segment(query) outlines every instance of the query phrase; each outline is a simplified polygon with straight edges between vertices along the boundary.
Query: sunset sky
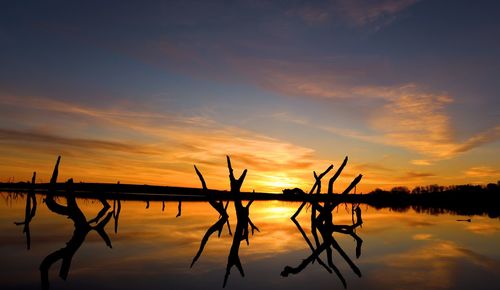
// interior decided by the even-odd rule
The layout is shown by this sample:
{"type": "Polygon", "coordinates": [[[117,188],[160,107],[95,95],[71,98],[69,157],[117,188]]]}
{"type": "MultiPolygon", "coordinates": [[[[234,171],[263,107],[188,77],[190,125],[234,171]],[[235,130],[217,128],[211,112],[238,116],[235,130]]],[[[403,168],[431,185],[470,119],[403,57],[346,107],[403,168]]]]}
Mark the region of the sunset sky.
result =
{"type": "Polygon", "coordinates": [[[349,162],[339,183],[338,192],[360,172],[364,176],[357,190],[365,192],[374,189],[433,184],[496,183],[500,176],[500,1],[361,0],[301,1],[3,1],[0,6],[0,181],[29,179],[33,171],[39,172],[39,182],[47,182],[57,156],[62,154],[61,177],[87,182],[114,182],[199,187],[193,163],[203,172],[209,188],[229,189],[225,156],[230,154],[237,175],[246,167],[249,171],[242,190],[278,192],[287,187],[300,187],[308,191],[313,181],[312,170],[322,171],[332,164],[339,166],[345,156],[349,156],[349,162]]]}

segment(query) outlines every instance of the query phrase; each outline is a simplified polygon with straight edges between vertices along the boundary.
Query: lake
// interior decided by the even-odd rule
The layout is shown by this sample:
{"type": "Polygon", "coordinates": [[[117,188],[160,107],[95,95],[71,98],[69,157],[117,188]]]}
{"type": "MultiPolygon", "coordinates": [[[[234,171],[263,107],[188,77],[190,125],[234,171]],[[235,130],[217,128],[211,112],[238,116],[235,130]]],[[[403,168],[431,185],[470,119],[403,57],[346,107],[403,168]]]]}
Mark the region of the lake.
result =
{"type": "Polygon", "coordinates": [[[2,193],[0,208],[0,289],[224,289],[343,289],[345,284],[348,289],[500,289],[500,219],[483,216],[460,216],[449,213],[432,214],[413,210],[395,211],[387,208],[379,209],[364,205],[340,204],[322,216],[323,220],[311,217],[316,208],[306,205],[294,221],[290,218],[300,206],[301,202],[255,201],[248,208],[245,200],[239,208],[232,200],[224,211],[227,202],[182,202],[179,213],[179,202],[143,201],[102,201],[94,199],[70,199],[59,197],[44,201],[45,195],[2,193]]]}

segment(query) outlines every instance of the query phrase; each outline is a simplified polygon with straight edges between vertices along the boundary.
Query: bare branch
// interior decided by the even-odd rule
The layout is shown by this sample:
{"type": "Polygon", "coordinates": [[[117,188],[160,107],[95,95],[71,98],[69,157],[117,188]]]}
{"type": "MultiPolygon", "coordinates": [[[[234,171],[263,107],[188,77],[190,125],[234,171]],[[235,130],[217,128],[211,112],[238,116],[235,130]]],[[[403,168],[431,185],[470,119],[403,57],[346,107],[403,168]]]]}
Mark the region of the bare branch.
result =
{"type": "Polygon", "coordinates": [[[362,177],[361,173],[360,175],[357,176],[352,182],[344,191],[342,194],[347,194],[361,181],[362,177]]]}
{"type": "Polygon", "coordinates": [[[61,156],[58,156],[58,158],[55,165],[52,176],[50,182],[52,184],[53,184],[57,183],[58,171],[59,163],[60,165],[61,156]]]}
{"type": "Polygon", "coordinates": [[[203,176],[199,170],[197,168],[195,164],[194,167],[194,168],[201,182],[203,190],[207,190],[206,182],[205,181],[203,176]]]}
{"type": "Polygon", "coordinates": [[[329,180],[328,193],[329,194],[333,194],[333,185],[336,180],[339,176],[347,163],[348,159],[347,155],[339,168],[338,169],[334,176],[329,180]]]}

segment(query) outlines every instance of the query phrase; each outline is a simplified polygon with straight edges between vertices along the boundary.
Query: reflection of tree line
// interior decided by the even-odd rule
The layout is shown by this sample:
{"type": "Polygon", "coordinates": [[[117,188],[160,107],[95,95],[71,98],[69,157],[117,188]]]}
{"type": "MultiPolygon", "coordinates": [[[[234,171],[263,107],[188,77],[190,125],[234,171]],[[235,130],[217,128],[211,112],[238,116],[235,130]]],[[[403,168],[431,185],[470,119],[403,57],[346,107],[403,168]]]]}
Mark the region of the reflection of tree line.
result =
{"type": "MultiPolygon", "coordinates": [[[[49,189],[44,200],[47,207],[51,212],[68,217],[73,221],[74,228],[73,235],[64,247],[49,254],[42,262],[40,266],[42,289],[49,289],[49,269],[58,261],[62,261],[59,273],[60,278],[66,280],[70,270],[72,259],[91,231],[96,231],[108,247],[112,248],[111,241],[104,228],[114,218],[114,232],[118,233],[118,223],[121,210],[121,200],[114,199],[112,208],[104,198],[98,199],[102,207],[93,219],[88,219],[79,207],[73,190],[73,180],[69,179],[66,184],[66,192],[62,195],[66,201],[65,205],[59,202],[58,198],[61,194],[49,189]]],[[[362,225],[361,210],[357,204],[352,206],[352,225],[334,225],[332,211],[338,206],[340,202],[328,201],[322,203],[314,201],[309,204],[311,208],[311,233],[314,238],[312,243],[296,218],[307,203],[303,203],[291,218],[296,225],[311,250],[311,255],[306,258],[296,267],[286,266],[282,272],[282,276],[297,274],[310,264],[316,261],[330,273],[335,272],[345,287],[346,282],[333,260],[332,252],[337,251],[356,274],[361,277],[360,270],[342,249],[332,234],[336,233],[350,235],[356,240],[356,257],[360,257],[362,240],[356,233],[356,229],[362,225]],[[320,256],[326,252],[327,263],[323,262],[320,256]]],[[[201,173],[195,166],[195,170],[201,182],[203,190],[210,196],[209,203],[219,214],[219,218],[206,232],[201,241],[199,249],[192,260],[191,267],[198,261],[209,239],[217,231],[219,238],[225,225],[233,238],[231,246],[229,251],[223,285],[226,286],[231,270],[235,266],[243,277],[244,271],[239,255],[240,244],[243,240],[249,245],[249,232],[253,235],[255,230],[259,231],[250,218],[249,209],[254,200],[250,200],[244,207],[241,199],[240,190],[247,173],[246,168],[238,179],[235,178],[229,156],[227,162],[229,173],[230,184],[237,220],[236,227],[232,233],[227,212],[229,201],[216,200],[216,195],[210,192],[201,173]]],[[[16,222],[15,224],[24,226],[23,231],[26,235],[27,248],[30,249],[31,239],[29,226],[36,213],[37,205],[34,190],[28,193],[26,201],[25,218],[23,222],[16,222]]],[[[319,194],[321,190],[321,179],[334,167],[332,166],[318,176],[314,171],[315,183],[309,194],[319,194]]],[[[329,181],[328,194],[333,194],[333,185],[347,162],[347,157],[337,172],[329,181]]],[[[59,158],[54,168],[50,184],[56,185],[58,176],[59,158]]],[[[362,178],[359,174],[342,194],[348,194],[362,178]]],[[[177,218],[181,215],[181,203],[179,199],[177,218]]],[[[35,185],[36,173],[34,173],[31,185],[35,185]]],[[[162,212],[165,208],[165,201],[162,201],[162,212]]],[[[146,208],[149,208],[149,201],[146,201],[146,208]]]]}

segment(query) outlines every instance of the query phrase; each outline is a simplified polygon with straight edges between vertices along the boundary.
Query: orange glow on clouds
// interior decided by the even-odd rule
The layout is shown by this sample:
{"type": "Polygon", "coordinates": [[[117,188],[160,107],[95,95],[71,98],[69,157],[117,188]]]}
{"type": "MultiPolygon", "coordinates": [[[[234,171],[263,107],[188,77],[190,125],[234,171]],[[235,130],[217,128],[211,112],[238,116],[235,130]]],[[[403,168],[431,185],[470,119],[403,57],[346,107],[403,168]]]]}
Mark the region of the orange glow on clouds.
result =
{"type": "MultiPolygon", "coordinates": [[[[62,154],[61,179],[73,178],[77,181],[90,182],[131,183],[194,187],[200,187],[192,166],[196,164],[204,174],[210,189],[228,189],[227,169],[225,159],[226,154],[231,156],[237,173],[246,168],[249,172],[242,189],[246,191],[280,192],[284,189],[298,187],[308,192],[313,182],[312,171],[322,172],[329,164],[339,165],[344,152],[332,152],[337,157],[333,160],[311,148],[236,127],[222,124],[207,117],[155,113],[146,107],[132,111],[126,108],[98,109],[61,101],[53,101],[43,98],[29,97],[22,102],[13,97],[3,96],[0,100],[4,105],[16,107],[9,118],[24,123],[41,123],[45,126],[33,129],[0,129],[0,176],[5,180],[12,177],[16,180],[28,180],[34,170],[39,173],[39,182],[47,182],[56,157],[62,154]],[[89,133],[77,136],[72,128],[79,128],[83,132],[90,128],[89,133]]],[[[350,160],[336,187],[337,191],[346,186],[356,174],[362,173],[365,177],[356,190],[364,193],[377,187],[390,188],[397,185],[412,186],[433,183],[451,184],[462,180],[447,169],[442,172],[439,180],[434,173],[411,171],[396,171],[381,164],[362,163],[356,156],[351,156],[350,160]]],[[[488,167],[472,167],[462,173],[463,179],[473,176],[475,182],[491,182],[492,178],[500,178],[498,170],[488,167]]],[[[419,160],[415,166],[432,165],[427,160],[419,160]]],[[[402,160],[392,166],[407,167],[402,160]]],[[[425,147],[439,148],[428,142],[425,147]]],[[[365,138],[353,135],[354,139],[365,138]]]]}

